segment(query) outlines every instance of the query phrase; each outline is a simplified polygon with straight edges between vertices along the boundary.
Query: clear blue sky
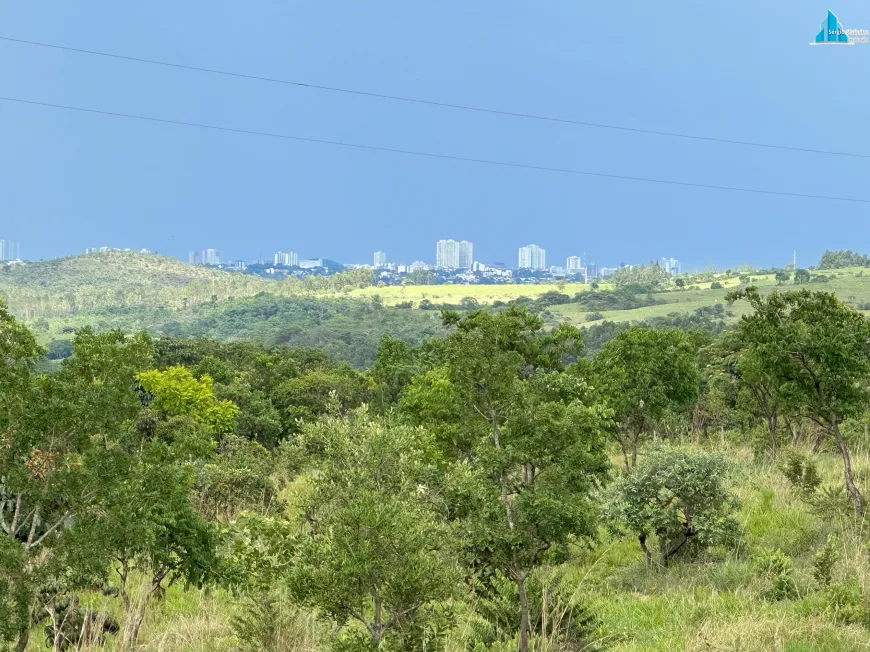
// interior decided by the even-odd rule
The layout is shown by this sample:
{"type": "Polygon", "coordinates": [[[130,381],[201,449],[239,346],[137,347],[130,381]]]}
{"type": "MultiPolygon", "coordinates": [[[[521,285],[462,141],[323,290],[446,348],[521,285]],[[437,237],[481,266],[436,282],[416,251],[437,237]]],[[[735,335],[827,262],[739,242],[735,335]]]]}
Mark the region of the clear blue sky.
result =
{"type": "MultiPolygon", "coordinates": [[[[0,102],[0,238],[20,240],[22,256],[33,259],[77,253],[88,246],[143,247],[184,258],[188,249],[218,248],[226,258],[252,259],[281,249],[348,262],[370,262],[373,250],[384,249],[390,261],[432,260],[439,237],[474,241],[476,260],[516,263],[517,246],[534,242],[546,248],[550,265],[585,251],[597,263],[641,262],[667,255],[679,258],[687,267],[785,264],[797,248],[799,265],[813,265],[826,247],[870,251],[870,205],[723,192],[449,162],[147,123],[0,102]]],[[[829,7],[847,28],[870,28],[870,4],[849,0],[831,6],[806,0],[718,3],[625,1],[612,13],[602,4],[565,0],[386,1],[127,2],[21,2],[0,4],[0,35],[319,84],[649,129],[870,154],[870,45],[809,47],[829,7]]],[[[427,107],[116,61],[0,41],[0,95],[107,110],[364,144],[610,173],[795,192],[870,198],[870,160],[712,144],[427,107]]]]}

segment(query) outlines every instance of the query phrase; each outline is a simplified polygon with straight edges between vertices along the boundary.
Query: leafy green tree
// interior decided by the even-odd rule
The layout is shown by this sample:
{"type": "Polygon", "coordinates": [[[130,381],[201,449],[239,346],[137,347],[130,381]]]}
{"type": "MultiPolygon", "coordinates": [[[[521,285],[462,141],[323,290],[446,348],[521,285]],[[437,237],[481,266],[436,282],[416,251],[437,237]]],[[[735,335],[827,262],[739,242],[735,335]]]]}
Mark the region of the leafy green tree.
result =
{"type": "Polygon", "coordinates": [[[648,266],[638,265],[623,267],[616,270],[609,280],[619,289],[626,289],[636,292],[650,292],[665,289],[671,283],[671,276],[666,270],[656,263],[652,263],[648,266]]]}
{"type": "Polygon", "coordinates": [[[91,535],[114,561],[119,579],[119,594],[123,600],[126,617],[121,644],[124,650],[135,648],[149,601],[164,591],[164,582],[182,580],[188,584],[201,584],[216,565],[214,550],[216,544],[213,529],[196,511],[191,501],[198,463],[212,453],[215,445],[213,437],[233,432],[237,409],[231,402],[214,399],[210,377],[195,378],[187,368],[176,366],[163,371],[152,370],[139,373],[137,378],[149,406],[140,412],[130,430],[130,439],[127,443],[137,454],[120,459],[124,481],[103,504],[104,516],[95,522],[91,535]],[[136,601],[131,595],[129,581],[134,570],[149,578],[144,595],[136,601]]]}
{"type": "MultiPolygon", "coordinates": [[[[63,361],[60,371],[50,376],[27,378],[35,349],[25,330],[6,315],[0,314],[0,342],[8,361],[0,370],[0,382],[4,385],[0,434],[0,522],[5,535],[0,543],[0,574],[14,603],[0,613],[0,630],[8,640],[17,628],[17,650],[25,650],[31,625],[72,591],[96,583],[108,563],[104,551],[91,545],[84,533],[99,518],[107,502],[125,481],[124,459],[135,452],[127,448],[124,433],[141,405],[132,385],[136,373],[151,364],[151,342],[145,335],[128,337],[118,332],[97,334],[85,329],[76,334],[74,356],[63,361]]],[[[56,636],[52,643],[56,647],[61,641],[56,636]]]]}
{"type": "Polygon", "coordinates": [[[811,276],[809,270],[801,268],[797,268],[794,273],[794,284],[805,284],[810,282],[811,276]]]}
{"type": "Polygon", "coordinates": [[[790,273],[785,271],[777,271],[775,274],[775,279],[777,282],[777,284],[782,284],[786,282],[790,279],[790,273]]]}
{"type": "MultiPolygon", "coordinates": [[[[366,644],[360,649],[380,649],[384,646],[405,649],[427,649],[415,637],[421,633],[421,623],[436,603],[450,597],[459,578],[450,533],[444,521],[444,508],[437,489],[440,475],[433,462],[437,457],[431,439],[424,429],[389,425],[370,419],[364,410],[345,417],[328,416],[316,423],[305,424],[297,444],[316,460],[317,473],[305,513],[305,533],[289,578],[291,591],[302,604],[319,608],[341,628],[351,619],[364,628],[366,644]]],[[[355,639],[352,628],[343,637],[355,639]]]]}
{"type": "Polygon", "coordinates": [[[690,405],[697,397],[699,379],[695,361],[695,349],[689,336],[680,330],[633,327],[620,333],[606,344],[593,363],[597,384],[615,414],[619,427],[613,434],[622,449],[626,469],[636,465],[638,442],[671,407],[690,405]]]}
{"type": "Polygon", "coordinates": [[[545,334],[539,318],[515,307],[496,315],[478,311],[458,321],[449,337],[425,346],[420,358],[430,366],[416,376],[401,403],[403,417],[443,435],[438,440],[444,457],[456,461],[450,500],[451,516],[467,533],[471,567],[488,574],[499,570],[517,586],[520,651],[527,651],[532,628],[526,581],[552,547],[565,543],[571,537],[593,534],[596,522],[591,493],[606,476],[608,465],[604,451],[605,430],[612,425],[607,410],[593,400],[580,367],[566,374],[566,361],[575,358],[583,345],[578,330],[563,325],[545,334]]]}
{"type": "Polygon", "coordinates": [[[867,266],[870,262],[870,257],[850,250],[840,250],[836,251],[826,250],[819,261],[818,268],[823,270],[828,269],[836,269],[854,266],[867,266]]]}
{"type": "Polygon", "coordinates": [[[870,323],[863,315],[841,303],[833,293],[803,291],[773,292],[765,299],[753,287],[729,294],[729,300],[747,300],[755,312],[742,317],[737,327],[741,357],[749,360],[768,378],[779,402],[793,413],[810,419],[834,440],[843,460],[845,487],[858,516],[864,513],[864,498],[855,483],[848,445],[840,429],[843,420],[866,410],[870,398],[866,386],[870,373],[870,323]]]}
{"type": "Polygon", "coordinates": [[[649,567],[654,563],[653,554],[649,546],[651,536],[655,535],[659,546],[658,563],[665,566],[692,541],[699,549],[724,542],[736,532],[737,524],[731,515],[736,508],[736,501],[728,492],[725,481],[726,465],[718,455],[704,452],[695,453],[663,447],[647,455],[631,473],[619,479],[611,489],[611,501],[606,509],[612,526],[618,531],[626,530],[637,536],[649,567]]]}

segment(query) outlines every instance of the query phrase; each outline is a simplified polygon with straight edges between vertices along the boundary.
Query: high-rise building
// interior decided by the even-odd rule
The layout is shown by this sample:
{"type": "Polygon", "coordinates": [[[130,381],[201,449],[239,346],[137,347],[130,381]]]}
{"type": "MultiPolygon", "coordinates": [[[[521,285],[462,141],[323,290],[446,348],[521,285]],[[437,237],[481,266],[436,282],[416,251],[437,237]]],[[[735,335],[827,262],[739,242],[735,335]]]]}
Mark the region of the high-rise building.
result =
{"type": "Polygon", "coordinates": [[[198,253],[194,251],[190,251],[188,255],[188,263],[191,265],[195,265],[198,263],[199,257],[198,253]]]}
{"type": "Polygon", "coordinates": [[[518,269],[542,270],[546,268],[546,262],[545,249],[533,244],[519,248],[519,256],[518,269]]]}
{"type": "Polygon", "coordinates": [[[566,270],[568,274],[580,273],[582,269],[582,262],[580,256],[571,256],[567,258],[566,265],[566,270]]]}
{"type": "Polygon", "coordinates": [[[465,269],[470,269],[473,264],[473,244],[464,240],[458,243],[458,263],[457,267],[465,269]]]}
{"type": "Polygon", "coordinates": [[[9,240],[0,240],[0,261],[12,261],[20,259],[20,247],[19,243],[9,240]]]}
{"type": "Polygon", "coordinates": [[[449,269],[457,269],[461,268],[470,269],[473,263],[473,243],[466,241],[457,241],[450,239],[445,240],[439,240],[436,245],[436,268],[449,269]]]}
{"type": "Polygon", "coordinates": [[[446,269],[459,267],[459,243],[451,239],[439,240],[436,244],[436,268],[446,269]]]}
{"type": "Polygon", "coordinates": [[[669,274],[674,275],[679,275],[681,272],[681,267],[680,263],[677,259],[673,258],[661,257],[661,267],[665,269],[669,274]]]}
{"type": "Polygon", "coordinates": [[[220,252],[214,249],[205,249],[200,252],[200,263],[204,265],[220,265],[220,252]]]}
{"type": "Polygon", "coordinates": [[[374,253],[374,269],[380,269],[386,266],[387,262],[387,258],[385,252],[379,250],[374,253]]]}
{"type": "Polygon", "coordinates": [[[288,252],[279,251],[274,254],[273,261],[274,265],[293,266],[298,266],[298,253],[290,251],[288,252]]]}

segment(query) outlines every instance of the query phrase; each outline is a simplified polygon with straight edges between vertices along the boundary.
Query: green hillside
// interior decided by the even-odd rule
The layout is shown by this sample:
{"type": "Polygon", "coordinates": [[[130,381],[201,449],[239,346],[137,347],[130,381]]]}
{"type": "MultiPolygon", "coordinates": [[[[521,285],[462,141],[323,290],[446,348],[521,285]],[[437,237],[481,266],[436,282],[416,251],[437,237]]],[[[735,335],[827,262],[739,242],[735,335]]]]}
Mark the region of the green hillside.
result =
{"type": "Polygon", "coordinates": [[[280,284],[255,277],[199,266],[190,265],[170,257],[147,253],[125,252],[101,252],[18,265],[0,267],[0,296],[6,298],[13,313],[29,318],[63,315],[79,311],[113,307],[128,307],[142,305],[176,307],[207,301],[215,294],[220,300],[229,296],[251,296],[261,291],[281,292],[280,284]]]}

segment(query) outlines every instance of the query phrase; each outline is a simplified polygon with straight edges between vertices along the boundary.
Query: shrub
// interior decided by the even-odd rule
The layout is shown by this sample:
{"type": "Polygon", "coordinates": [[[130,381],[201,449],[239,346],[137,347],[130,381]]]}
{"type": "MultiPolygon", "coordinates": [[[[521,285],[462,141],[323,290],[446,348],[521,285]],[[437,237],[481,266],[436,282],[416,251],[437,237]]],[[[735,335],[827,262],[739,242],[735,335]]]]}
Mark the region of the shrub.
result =
{"type": "Polygon", "coordinates": [[[723,287],[722,283],[717,281],[715,281],[711,283],[710,288],[713,289],[722,289],[723,287]]]}
{"type": "Polygon", "coordinates": [[[764,576],[771,580],[771,585],[764,594],[768,600],[778,601],[797,597],[797,590],[794,578],[794,569],[792,560],[778,548],[772,550],[768,549],[759,551],[756,556],[756,563],[758,568],[764,576]]]}
{"type": "Polygon", "coordinates": [[[831,583],[824,590],[825,614],[837,622],[844,625],[859,624],[867,627],[870,622],[870,612],[860,587],[855,584],[831,583]]]}
{"type": "Polygon", "coordinates": [[[813,564],[813,576],[816,581],[822,588],[826,587],[831,583],[833,570],[839,558],[839,554],[835,546],[835,541],[829,536],[821,550],[815,556],[813,564]]]}
{"type": "Polygon", "coordinates": [[[649,565],[653,557],[648,545],[650,536],[656,536],[659,546],[659,562],[666,567],[671,558],[689,548],[700,549],[726,542],[734,537],[737,531],[737,524],[732,515],[737,506],[736,500],[728,491],[725,484],[726,464],[719,455],[703,452],[691,452],[662,446],[640,462],[633,472],[617,481],[611,490],[611,497],[606,509],[611,526],[616,532],[629,531],[636,535],[649,565]]]}
{"type": "Polygon", "coordinates": [[[604,320],[604,315],[599,312],[594,312],[586,315],[585,320],[588,322],[604,320]]]}
{"type": "Polygon", "coordinates": [[[809,498],[815,493],[821,484],[822,480],[818,472],[817,466],[814,460],[809,458],[797,451],[791,451],[787,457],[783,471],[784,474],[794,488],[798,490],[804,498],[809,498]]]}

